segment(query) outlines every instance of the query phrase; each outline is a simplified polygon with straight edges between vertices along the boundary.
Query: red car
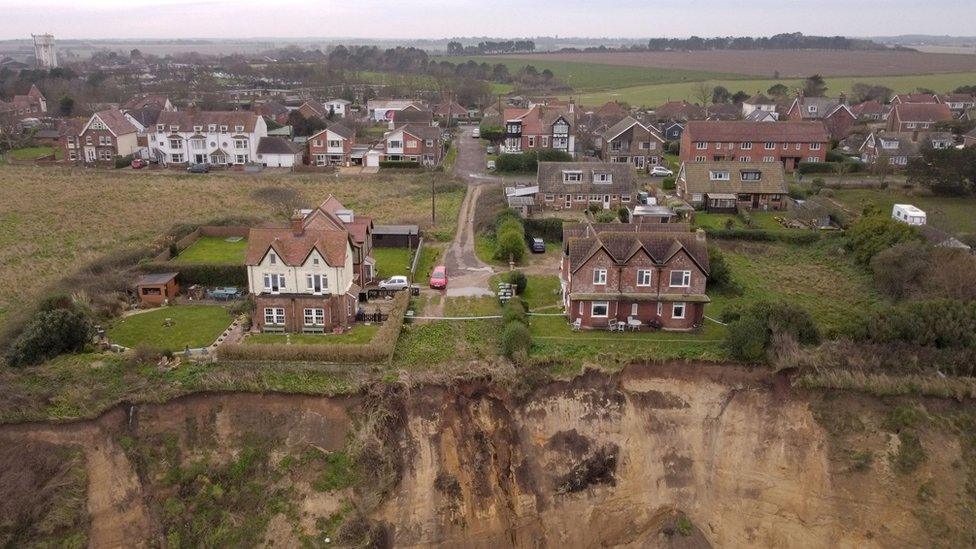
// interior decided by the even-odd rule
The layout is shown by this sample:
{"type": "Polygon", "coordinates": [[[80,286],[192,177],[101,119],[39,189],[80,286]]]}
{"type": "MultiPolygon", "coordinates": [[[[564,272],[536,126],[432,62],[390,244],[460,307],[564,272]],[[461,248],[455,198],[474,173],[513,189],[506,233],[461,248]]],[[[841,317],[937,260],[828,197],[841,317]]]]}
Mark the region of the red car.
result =
{"type": "Polygon", "coordinates": [[[431,289],[446,289],[448,282],[448,278],[445,266],[441,265],[435,267],[430,277],[429,284],[431,289]]]}
{"type": "Polygon", "coordinates": [[[130,165],[132,169],[140,169],[144,168],[149,164],[145,160],[137,158],[131,161],[130,165]]]}

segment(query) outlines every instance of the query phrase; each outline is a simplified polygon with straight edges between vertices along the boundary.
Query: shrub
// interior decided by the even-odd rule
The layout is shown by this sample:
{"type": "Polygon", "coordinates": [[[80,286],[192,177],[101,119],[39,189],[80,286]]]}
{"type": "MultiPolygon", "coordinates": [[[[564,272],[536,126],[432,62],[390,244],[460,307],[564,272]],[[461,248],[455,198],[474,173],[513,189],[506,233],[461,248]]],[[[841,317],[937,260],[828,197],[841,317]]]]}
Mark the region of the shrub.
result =
{"type": "Polygon", "coordinates": [[[502,345],[502,354],[507,357],[514,360],[519,360],[523,359],[527,356],[532,343],[532,339],[531,332],[525,324],[517,321],[513,321],[506,324],[501,337],[502,345]]]}
{"type": "Polygon", "coordinates": [[[601,211],[602,207],[598,204],[588,204],[587,209],[590,213],[595,214],[600,211],[601,211]]]}
{"type": "Polygon", "coordinates": [[[536,154],[537,162],[569,162],[573,161],[573,157],[567,152],[555,149],[540,149],[536,154]]]}
{"type": "Polygon", "coordinates": [[[417,169],[421,168],[420,163],[415,161],[379,161],[379,168],[404,169],[417,169]]]}
{"type": "Polygon", "coordinates": [[[798,185],[790,184],[788,190],[788,196],[794,199],[799,200],[803,200],[807,198],[812,194],[811,190],[798,185]]]}
{"type": "Polygon", "coordinates": [[[758,362],[763,360],[768,340],[767,328],[757,316],[746,316],[737,319],[729,324],[725,338],[725,346],[732,357],[738,360],[749,362],[758,362]]]}
{"type": "Polygon", "coordinates": [[[519,322],[526,325],[528,319],[525,306],[521,299],[510,299],[503,309],[503,323],[507,325],[512,322],[519,322]]]}
{"type": "Polygon", "coordinates": [[[527,287],[527,276],[520,270],[512,270],[508,276],[508,282],[512,284],[515,290],[516,295],[522,295],[527,287]]]}
{"type": "Polygon", "coordinates": [[[797,230],[785,231],[781,230],[775,231],[760,229],[737,229],[733,228],[719,229],[706,228],[705,231],[709,237],[721,239],[728,239],[752,241],[762,241],[773,242],[777,241],[800,245],[811,244],[821,239],[822,235],[816,231],[805,231],[797,230]]]}
{"type": "Polygon", "coordinates": [[[811,315],[807,311],[784,302],[759,302],[746,309],[739,311],[735,317],[730,319],[725,341],[725,346],[732,356],[739,360],[754,362],[761,360],[772,342],[774,334],[781,337],[787,336],[801,344],[815,344],[820,342],[820,334],[811,315]]]}
{"type": "Polygon", "coordinates": [[[676,178],[673,176],[667,177],[662,180],[662,190],[674,190],[676,187],[676,178]]]}
{"type": "Polygon", "coordinates": [[[813,174],[829,174],[836,173],[835,163],[829,162],[800,162],[797,167],[797,171],[802,175],[813,174]]]}
{"type": "Polygon", "coordinates": [[[501,172],[518,172],[522,170],[522,160],[521,155],[515,154],[500,154],[496,160],[496,171],[501,172]]]}
{"type": "Polygon", "coordinates": [[[563,220],[559,218],[550,217],[548,218],[530,218],[523,221],[524,228],[527,238],[540,237],[549,241],[562,241],[562,230],[563,220]]]}
{"type": "Polygon", "coordinates": [[[595,215],[596,221],[602,223],[611,223],[617,220],[617,216],[613,212],[607,211],[601,211],[595,215]]]}
{"type": "Polygon", "coordinates": [[[926,458],[924,448],[917,436],[912,433],[904,432],[897,434],[900,442],[897,452],[891,456],[890,460],[895,469],[902,474],[909,474],[915,471],[918,467],[926,458]]]}
{"type": "Polygon", "coordinates": [[[876,343],[900,343],[905,342],[920,346],[943,348],[976,348],[976,302],[965,303],[955,300],[929,300],[906,302],[884,308],[873,312],[867,319],[860,337],[876,343]]]}
{"type": "Polygon", "coordinates": [[[666,143],[665,147],[667,152],[674,155],[680,155],[680,141],[671,141],[666,143]]]}
{"type": "Polygon", "coordinates": [[[718,248],[710,246],[708,247],[709,265],[709,283],[711,287],[721,290],[730,290],[735,289],[734,282],[731,277],[731,273],[725,260],[724,257],[718,248]]]}
{"type": "Polygon", "coordinates": [[[913,289],[918,287],[929,268],[931,249],[927,244],[915,241],[901,243],[881,251],[871,259],[870,264],[876,286],[883,292],[897,299],[904,297],[913,289]]]}
{"type": "Polygon", "coordinates": [[[132,154],[124,156],[115,156],[115,168],[120,169],[124,168],[130,165],[134,157],[132,154]]]}
{"type": "Polygon", "coordinates": [[[524,256],[525,250],[525,244],[524,235],[518,232],[512,231],[507,231],[498,235],[495,256],[496,259],[507,261],[520,262],[524,256]]]}
{"type": "Polygon", "coordinates": [[[874,256],[884,250],[899,244],[912,241],[923,241],[922,237],[914,227],[881,215],[862,217],[850,227],[846,234],[847,240],[846,247],[851,251],[855,260],[863,265],[868,265],[874,256]]]}
{"type": "Polygon", "coordinates": [[[81,310],[59,308],[51,310],[43,310],[36,313],[24,328],[23,332],[15,339],[6,355],[7,364],[15,367],[36,364],[53,358],[63,353],[80,351],[90,342],[94,334],[94,327],[88,315],[81,310]]]}
{"type": "Polygon", "coordinates": [[[629,223],[630,213],[626,207],[622,206],[617,209],[617,217],[621,223],[629,223]]]}

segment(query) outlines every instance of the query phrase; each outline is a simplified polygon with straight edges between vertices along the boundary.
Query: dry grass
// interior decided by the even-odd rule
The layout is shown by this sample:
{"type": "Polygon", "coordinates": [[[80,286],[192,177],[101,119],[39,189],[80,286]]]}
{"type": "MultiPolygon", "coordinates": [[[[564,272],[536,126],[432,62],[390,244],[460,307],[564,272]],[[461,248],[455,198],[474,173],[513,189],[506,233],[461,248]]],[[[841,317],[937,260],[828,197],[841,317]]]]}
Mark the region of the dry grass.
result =
{"type": "Polygon", "coordinates": [[[976,380],[971,378],[951,377],[942,378],[930,375],[893,375],[841,370],[814,372],[802,375],[794,383],[797,387],[813,389],[839,389],[871,394],[879,396],[914,395],[936,396],[945,398],[964,399],[976,398],[976,380]]]}
{"type": "Polygon", "coordinates": [[[425,173],[362,176],[337,178],[333,175],[309,174],[268,175],[212,174],[203,177],[171,173],[140,173],[85,170],[63,167],[0,166],[0,326],[7,314],[24,307],[43,290],[77,268],[101,256],[127,247],[144,246],[175,223],[200,222],[231,216],[274,217],[275,206],[251,197],[254,190],[274,184],[297,189],[306,205],[317,204],[331,193],[358,213],[372,215],[377,223],[416,223],[431,234],[446,236],[453,234],[464,188],[443,176],[425,173]],[[431,231],[429,206],[432,176],[438,184],[437,225],[431,231]]]}

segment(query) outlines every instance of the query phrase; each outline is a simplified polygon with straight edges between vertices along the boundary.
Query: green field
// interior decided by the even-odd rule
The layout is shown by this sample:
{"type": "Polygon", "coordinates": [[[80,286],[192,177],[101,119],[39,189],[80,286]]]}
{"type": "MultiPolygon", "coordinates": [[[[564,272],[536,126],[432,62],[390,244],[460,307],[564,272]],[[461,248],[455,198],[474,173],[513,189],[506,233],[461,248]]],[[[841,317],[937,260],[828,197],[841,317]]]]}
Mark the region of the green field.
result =
{"type": "Polygon", "coordinates": [[[171,261],[175,263],[198,263],[243,264],[248,240],[231,241],[224,237],[216,237],[202,236],[171,261]]]}
{"type": "Polygon", "coordinates": [[[210,345],[231,323],[233,319],[229,312],[224,307],[205,305],[181,305],[160,308],[126,317],[114,322],[108,331],[108,341],[131,348],[144,344],[162,350],[181,351],[187,348],[201,348],[210,345]],[[172,319],[172,325],[166,327],[166,319],[172,319]]]}
{"type": "MultiPolygon", "coordinates": [[[[598,105],[611,100],[623,101],[635,105],[656,106],[672,100],[687,100],[691,102],[701,102],[695,97],[699,79],[686,81],[665,78],[659,83],[650,82],[639,85],[604,86],[601,91],[588,91],[582,87],[573,87],[586,93],[572,95],[583,105],[598,105]]],[[[828,95],[835,96],[842,91],[849,92],[855,82],[884,85],[898,92],[910,92],[922,87],[940,91],[948,91],[962,85],[976,84],[976,72],[897,76],[835,77],[827,77],[828,95]]],[[[768,88],[777,83],[785,85],[792,90],[803,85],[801,79],[775,79],[725,78],[707,77],[703,80],[709,89],[721,85],[733,92],[740,90],[750,94],[760,91],[764,93],[768,88]]],[[[646,70],[633,67],[603,66],[615,69],[646,70]]],[[[582,63],[565,63],[569,65],[590,66],[582,63]]],[[[650,69],[666,72],[672,71],[664,69],[650,69]]]]}
{"type": "Polygon", "coordinates": [[[56,149],[48,146],[38,146],[19,149],[14,149],[3,153],[6,157],[12,160],[27,161],[32,160],[53,154],[57,154],[56,149]]]}
{"type": "Polygon", "coordinates": [[[860,214],[866,205],[876,206],[883,214],[890,215],[894,203],[910,203],[926,211],[928,224],[943,230],[960,234],[976,235],[976,198],[968,197],[942,197],[922,195],[910,195],[897,190],[834,190],[833,199],[841,203],[854,214],[860,214]]]}
{"type": "Polygon", "coordinates": [[[552,71],[557,79],[579,91],[614,90],[620,88],[643,85],[699,81],[710,79],[726,79],[740,76],[733,73],[720,73],[691,70],[632,67],[594,63],[581,63],[561,61],[534,60],[506,57],[484,56],[486,57],[460,57],[444,58],[454,63],[464,63],[470,60],[480,63],[484,62],[493,65],[500,63],[505,64],[513,75],[526,65],[533,65],[540,73],[546,69],[552,71]]]}

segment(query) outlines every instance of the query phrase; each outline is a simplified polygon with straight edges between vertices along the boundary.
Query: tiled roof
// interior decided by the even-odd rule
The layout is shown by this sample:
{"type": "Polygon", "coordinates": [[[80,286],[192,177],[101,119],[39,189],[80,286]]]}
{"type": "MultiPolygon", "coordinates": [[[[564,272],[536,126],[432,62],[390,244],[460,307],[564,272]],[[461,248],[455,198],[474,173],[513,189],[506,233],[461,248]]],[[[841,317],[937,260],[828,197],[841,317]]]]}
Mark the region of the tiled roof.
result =
{"type": "Polygon", "coordinates": [[[256,113],[245,111],[201,111],[197,112],[185,111],[178,112],[162,111],[158,117],[157,124],[166,124],[166,130],[169,131],[169,126],[178,126],[178,131],[189,132],[196,126],[206,127],[211,124],[228,126],[229,131],[234,132],[236,126],[244,126],[244,133],[250,133],[254,131],[259,117],[256,113]]]}
{"type": "Polygon", "coordinates": [[[603,133],[604,140],[608,141],[613,139],[628,130],[635,125],[640,127],[644,131],[650,132],[655,138],[663,142],[663,138],[657,133],[656,129],[651,129],[632,117],[627,116],[603,133]]]}
{"type": "Polygon", "coordinates": [[[769,98],[762,94],[756,94],[747,99],[743,104],[756,105],[771,105],[776,103],[775,101],[769,98]]]}
{"type": "Polygon", "coordinates": [[[302,234],[295,234],[290,227],[262,227],[250,229],[245,260],[245,265],[258,265],[270,249],[274,249],[284,264],[290,266],[301,266],[313,249],[318,251],[330,266],[339,267],[344,265],[349,234],[344,230],[305,229],[302,234]]]}
{"type": "Polygon", "coordinates": [[[165,95],[153,94],[143,94],[134,96],[127,100],[120,108],[125,111],[131,110],[150,109],[161,110],[165,108],[168,99],[165,95]]]}
{"type": "Polygon", "coordinates": [[[779,162],[747,163],[728,161],[704,162],[684,163],[679,173],[679,185],[683,186],[687,193],[697,194],[714,193],[783,194],[787,193],[784,165],[779,162]],[[761,172],[759,181],[742,180],[742,172],[761,172]],[[729,172],[729,180],[712,180],[711,172],[729,172]]]}
{"type": "MultiPolygon", "coordinates": [[[[694,261],[708,274],[709,264],[706,242],[695,233],[689,232],[615,232],[607,230],[590,236],[582,237],[572,237],[564,242],[564,252],[568,255],[570,271],[575,271],[597,252],[604,250],[616,263],[624,265],[634,254],[644,250],[656,264],[663,264],[681,250],[685,250],[694,261]]],[[[628,224],[616,224],[623,229],[628,224]]]]}
{"type": "Polygon", "coordinates": [[[328,126],[327,130],[332,132],[344,138],[348,139],[354,136],[355,132],[351,129],[341,124],[332,124],[328,126]]]}
{"type": "Polygon", "coordinates": [[[829,138],[823,123],[818,121],[788,121],[772,123],[740,121],[689,121],[685,129],[693,142],[734,142],[751,141],[760,143],[768,141],[775,142],[828,142],[829,138]]]}
{"type": "Polygon", "coordinates": [[[97,116],[110,130],[116,136],[135,133],[139,130],[130,122],[120,110],[116,109],[109,109],[97,112],[92,116],[97,116]]]}
{"type": "Polygon", "coordinates": [[[938,99],[936,95],[928,93],[906,93],[902,94],[896,94],[892,99],[892,103],[937,103],[938,99]]]}
{"type": "Polygon", "coordinates": [[[433,119],[433,112],[428,110],[401,109],[393,112],[393,122],[396,124],[409,124],[413,123],[420,124],[430,124],[433,119]]]}
{"type": "Polygon", "coordinates": [[[297,147],[287,139],[280,137],[261,137],[258,144],[257,152],[259,154],[295,155],[298,151],[297,147]]]}
{"type": "Polygon", "coordinates": [[[631,194],[637,191],[633,167],[628,163],[586,162],[539,162],[537,176],[540,192],[547,193],[569,192],[573,194],[631,194]],[[582,182],[564,182],[564,172],[577,171],[581,172],[582,182]],[[611,183],[594,183],[594,173],[611,173],[611,183]]]}
{"type": "Polygon", "coordinates": [[[894,112],[900,122],[935,122],[953,119],[952,114],[948,107],[944,104],[938,103],[903,103],[894,105],[894,112]]]}
{"type": "Polygon", "coordinates": [[[798,108],[801,118],[805,120],[817,120],[829,117],[837,110],[846,106],[842,101],[835,99],[820,97],[798,97],[791,106],[790,108],[798,108]],[[815,112],[810,112],[809,107],[816,107],[815,112]]]}
{"type": "Polygon", "coordinates": [[[440,128],[427,125],[421,125],[407,124],[396,131],[402,131],[411,135],[427,140],[433,140],[438,141],[441,136],[441,132],[440,128]]]}

